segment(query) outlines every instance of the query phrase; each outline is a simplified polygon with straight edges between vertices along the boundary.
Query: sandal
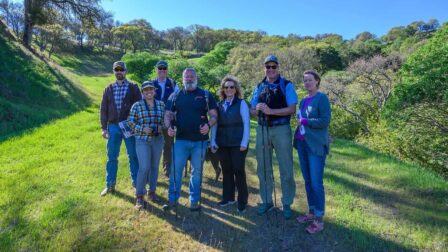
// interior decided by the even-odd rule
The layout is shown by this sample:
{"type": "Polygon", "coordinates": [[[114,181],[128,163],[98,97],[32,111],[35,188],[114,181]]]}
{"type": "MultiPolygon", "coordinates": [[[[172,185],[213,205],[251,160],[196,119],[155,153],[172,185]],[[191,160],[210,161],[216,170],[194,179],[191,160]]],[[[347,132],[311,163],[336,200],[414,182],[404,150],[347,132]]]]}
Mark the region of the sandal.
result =
{"type": "Polygon", "coordinates": [[[314,220],[306,229],[307,232],[311,234],[314,234],[319,232],[323,230],[324,228],[324,223],[321,221],[314,220]]]}
{"type": "Polygon", "coordinates": [[[313,214],[308,213],[308,214],[303,215],[298,217],[296,220],[300,223],[305,223],[310,221],[314,221],[315,219],[315,215],[313,214]]]}

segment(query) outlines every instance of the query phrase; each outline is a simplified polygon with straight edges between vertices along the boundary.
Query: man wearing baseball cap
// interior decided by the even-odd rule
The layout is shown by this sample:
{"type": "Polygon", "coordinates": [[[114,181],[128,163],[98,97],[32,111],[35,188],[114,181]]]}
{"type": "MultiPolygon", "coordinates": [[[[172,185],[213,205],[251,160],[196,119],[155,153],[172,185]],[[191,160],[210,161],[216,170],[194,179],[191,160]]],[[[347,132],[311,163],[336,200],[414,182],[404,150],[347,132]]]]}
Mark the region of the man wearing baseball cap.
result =
{"type": "MultiPolygon", "coordinates": [[[[175,80],[168,78],[168,64],[165,60],[161,60],[156,63],[157,78],[153,82],[155,86],[156,90],[156,99],[162,101],[166,104],[169,96],[174,92],[175,92],[179,89],[176,84],[175,80]]],[[[171,161],[173,137],[168,136],[167,129],[163,129],[164,142],[163,153],[163,171],[166,177],[169,177],[170,169],[171,165],[171,161]]]]}
{"type": "Polygon", "coordinates": [[[103,138],[107,139],[107,156],[108,158],[106,166],[106,186],[101,193],[101,197],[109,193],[113,193],[115,189],[118,166],[118,158],[121,144],[123,139],[125,143],[129,161],[130,172],[133,185],[135,187],[138,170],[138,162],[135,147],[135,138],[132,136],[128,138],[125,137],[119,125],[120,122],[126,121],[132,105],[136,102],[142,99],[142,97],[138,86],[130,82],[126,79],[126,65],[123,61],[118,61],[113,64],[113,71],[117,80],[105,88],[102,99],[100,109],[100,119],[103,138]]]}
{"type": "Polygon", "coordinates": [[[273,190],[275,198],[275,193],[272,162],[272,148],[274,149],[278,160],[282,193],[283,214],[286,220],[292,217],[292,211],[290,207],[293,202],[295,194],[295,185],[293,169],[292,146],[292,135],[290,123],[291,115],[295,114],[298,98],[293,83],[283,77],[279,73],[279,63],[278,58],[274,55],[268,55],[264,61],[264,68],[265,76],[261,82],[254,89],[251,102],[251,114],[258,117],[258,124],[256,138],[256,149],[257,169],[260,185],[261,204],[258,210],[258,214],[261,215],[266,213],[274,208],[272,197],[273,190]]]}

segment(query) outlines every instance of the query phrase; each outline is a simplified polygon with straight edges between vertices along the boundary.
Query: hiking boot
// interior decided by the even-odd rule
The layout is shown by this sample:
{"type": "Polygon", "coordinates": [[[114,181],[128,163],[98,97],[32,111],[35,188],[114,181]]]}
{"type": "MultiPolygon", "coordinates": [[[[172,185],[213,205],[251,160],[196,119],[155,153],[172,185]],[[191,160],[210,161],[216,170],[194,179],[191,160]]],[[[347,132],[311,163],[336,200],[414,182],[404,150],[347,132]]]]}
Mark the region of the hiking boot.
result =
{"type": "Polygon", "coordinates": [[[143,208],[144,208],[144,201],[143,196],[137,196],[136,202],[135,209],[139,210],[143,208]]]}
{"type": "Polygon", "coordinates": [[[113,186],[109,187],[104,188],[100,194],[102,196],[106,196],[104,195],[110,194],[115,192],[115,187],[113,186]]]}
{"type": "Polygon", "coordinates": [[[290,205],[283,205],[283,215],[285,219],[290,219],[292,217],[293,213],[291,209],[290,205]]]}
{"type": "Polygon", "coordinates": [[[247,205],[246,203],[242,203],[238,202],[237,212],[238,211],[240,213],[244,213],[246,210],[247,205]]]}
{"type": "Polygon", "coordinates": [[[190,203],[190,211],[195,212],[200,210],[201,208],[201,207],[198,202],[192,203],[194,202],[190,203]]]}
{"type": "Polygon", "coordinates": [[[149,200],[151,200],[153,202],[159,202],[159,198],[157,197],[156,193],[152,191],[148,191],[148,196],[149,200]]]}
{"type": "Polygon", "coordinates": [[[306,229],[307,232],[311,234],[314,234],[320,232],[324,229],[324,225],[323,221],[314,220],[306,229]]]}
{"type": "Polygon", "coordinates": [[[299,223],[305,223],[310,221],[314,221],[315,219],[315,215],[310,213],[307,213],[309,214],[305,214],[300,216],[296,219],[299,223]]]}
{"type": "Polygon", "coordinates": [[[176,206],[177,203],[175,202],[169,202],[168,204],[164,204],[162,207],[163,211],[168,211],[172,209],[176,206]]]}
{"type": "Polygon", "coordinates": [[[235,204],[237,202],[235,201],[231,201],[223,200],[219,202],[218,205],[222,207],[229,205],[235,204]]]}
{"type": "Polygon", "coordinates": [[[260,215],[262,215],[274,209],[274,205],[271,203],[262,203],[257,210],[257,214],[260,215]]]}

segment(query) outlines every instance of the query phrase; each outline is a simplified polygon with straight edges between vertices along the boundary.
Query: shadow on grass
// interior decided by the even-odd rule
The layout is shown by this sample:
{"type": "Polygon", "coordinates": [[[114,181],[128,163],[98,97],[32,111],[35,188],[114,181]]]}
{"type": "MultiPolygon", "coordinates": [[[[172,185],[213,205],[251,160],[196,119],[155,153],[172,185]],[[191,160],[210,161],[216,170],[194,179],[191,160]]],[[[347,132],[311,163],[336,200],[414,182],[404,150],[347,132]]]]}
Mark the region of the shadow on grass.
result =
{"type": "MultiPolygon", "coordinates": [[[[174,209],[166,212],[161,209],[161,205],[166,203],[166,199],[158,203],[146,202],[144,211],[170,224],[175,232],[181,233],[204,245],[204,249],[210,248],[227,251],[309,251],[350,251],[354,250],[399,251],[410,251],[409,249],[401,245],[356,228],[348,228],[336,223],[326,222],[326,228],[322,233],[315,235],[310,235],[305,232],[306,225],[297,223],[294,219],[285,220],[280,209],[272,210],[268,215],[258,216],[256,212],[256,205],[250,204],[244,213],[237,213],[236,204],[224,207],[217,206],[217,202],[221,195],[215,191],[222,185],[205,175],[202,194],[202,210],[198,212],[190,212],[188,205],[178,204],[178,218],[176,218],[174,209]]],[[[132,207],[135,203],[135,196],[118,192],[113,195],[122,199],[132,207]]],[[[188,179],[184,179],[181,195],[183,199],[188,198],[188,179]]],[[[249,185],[250,196],[256,196],[259,190],[249,185]]],[[[165,190],[168,186],[167,181],[162,181],[157,185],[165,190]]]]}
{"type": "Polygon", "coordinates": [[[47,61],[38,60],[27,54],[14,44],[10,42],[6,42],[4,38],[0,38],[0,58],[2,58],[0,65],[0,69],[7,69],[6,74],[0,75],[0,143],[12,137],[18,136],[53,120],[62,118],[70,115],[85,108],[91,104],[91,100],[87,94],[79,87],[61,73],[53,68],[47,61]]]}

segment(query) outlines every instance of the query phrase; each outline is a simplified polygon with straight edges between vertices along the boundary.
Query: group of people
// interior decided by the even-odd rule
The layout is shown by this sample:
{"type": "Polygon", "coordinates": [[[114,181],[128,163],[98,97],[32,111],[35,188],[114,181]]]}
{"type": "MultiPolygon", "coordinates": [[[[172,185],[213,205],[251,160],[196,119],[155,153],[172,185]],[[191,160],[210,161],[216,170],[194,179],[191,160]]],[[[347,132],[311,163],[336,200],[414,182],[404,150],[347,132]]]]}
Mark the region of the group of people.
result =
{"type": "Polygon", "coordinates": [[[276,56],[270,54],[264,61],[265,78],[255,86],[249,106],[243,98],[239,81],[234,76],[228,75],[221,81],[219,95],[220,101],[216,102],[213,95],[208,91],[198,87],[198,77],[194,68],[185,68],[182,77],[183,87],[179,87],[174,80],[168,78],[168,64],[165,60],[156,63],[157,79],[143,82],[140,88],[126,79],[126,64],[120,60],[112,65],[116,81],[105,88],[100,109],[102,134],[107,140],[106,188],[101,192],[101,196],[114,192],[117,174],[119,149],[123,139],[126,145],[132,182],[136,192],[136,209],[143,208],[145,195],[153,202],[159,201],[156,191],[160,159],[163,152],[163,172],[169,178],[168,203],[162,207],[166,212],[177,206],[181,190],[183,170],[187,161],[190,160],[191,172],[189,187],[190,211],[197,211],[201,210],[201,193],[203,165],[207,148],[218,155],[223,174],[222,200],[217,204],[222,207],[237,203],[237,212],[245,212],[248,202],[248,192],[245,169],[245,161],[249,146],[250,130],[250,116],[257,118],[256,145],[257,175],[259,179],[261,203],[256,211],[260,215],[266,214],[276,207],[276,196],[272,160],[273,150],[275,152],[279,168],[282,196],[282,212],[285,219],[290,219],[293,215],[291,208],[295,195],[296,186],[294,178],[293,155],[293,147],[297,149],[300,165],[305,183],[309,212],[296,218],[299,223],[310,223],[306,229],[310,234],[320,232],[324,229],[323,219],[325,207],[325,195],[323,183],[323,176],[326,157],[329,151],[329,139],[328,128],[331,117],[330,103],[326,95],[319,91],[320,77],[318,73],[312,70],[305,71],[303,75],[304,87],[309,94],[299,102],[293,83],[279,74],[279,62],[276,56]],[[290,122],[295,114],[297,122],[297,129],[293,135],[290,122]]]}

